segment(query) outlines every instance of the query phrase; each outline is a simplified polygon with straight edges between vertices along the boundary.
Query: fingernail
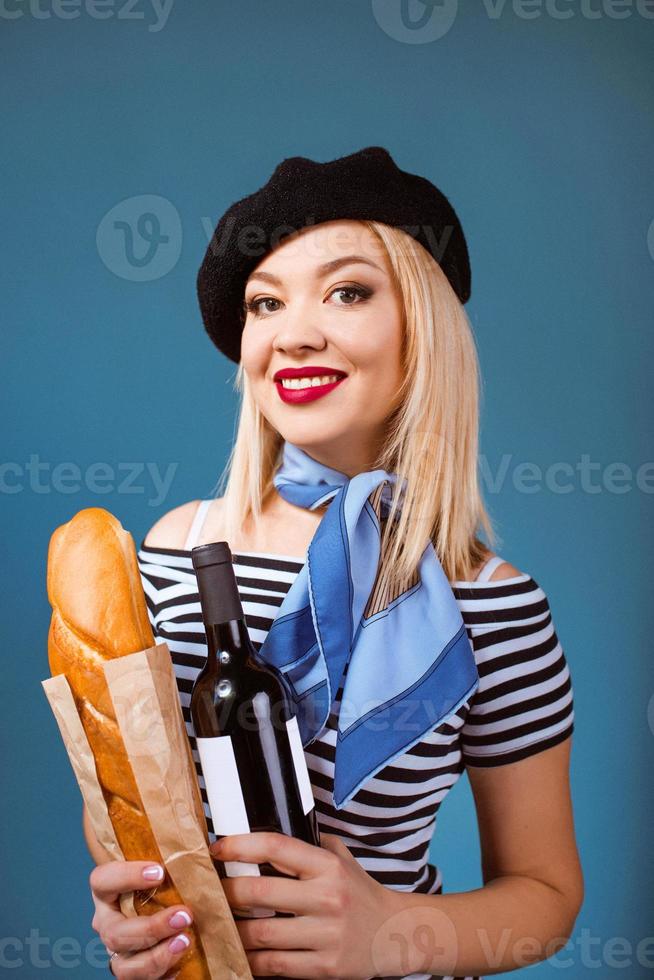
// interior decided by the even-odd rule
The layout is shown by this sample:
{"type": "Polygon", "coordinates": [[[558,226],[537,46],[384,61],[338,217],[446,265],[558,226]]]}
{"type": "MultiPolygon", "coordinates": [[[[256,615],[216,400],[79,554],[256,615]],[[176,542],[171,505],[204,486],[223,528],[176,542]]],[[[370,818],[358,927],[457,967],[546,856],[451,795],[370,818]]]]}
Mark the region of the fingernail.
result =
{"type": "Polygon", "coordinates": [[[190,941],[187,936],[183,934],[180,934],[173,938],[169,944],[168,947],[171,952],[176,953],[186,948],[190,945],[190,941]]]}
{"type": "Polygon", "coordinates": [[[189,914],[185,911],[179,909],[169,920],[169,924],[175,928],[182,928],[191,924],[192,920],[189,914]]]}
{"type": "Polygon", "coordinates": [[[164,876],[164,872],[163,868],[159,865],[153,865],[146,867],[143,871],[143,877],[149,880],[161,880],[164,876]]]}

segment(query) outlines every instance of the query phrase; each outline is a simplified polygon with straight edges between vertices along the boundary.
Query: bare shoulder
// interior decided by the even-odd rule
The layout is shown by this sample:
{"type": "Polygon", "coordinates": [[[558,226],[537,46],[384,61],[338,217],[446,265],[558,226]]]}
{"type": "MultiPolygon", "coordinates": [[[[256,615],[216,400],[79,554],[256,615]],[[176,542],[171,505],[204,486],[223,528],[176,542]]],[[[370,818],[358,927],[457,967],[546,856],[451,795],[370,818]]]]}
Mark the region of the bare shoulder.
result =
{"type": "MultiPolygon", "coordinates": [[[[520,576],[524,574],[512,564],[503,560],[493,571],[488,580],[491,581],[497,581],[520,576]]],[[[489,560],[499,556],[486,548],[483,560],[473,569],[471,580],[475,581],[482,570],[489,560]]]]}
{"type": "Polygon", "coordinates": [[[192,500],[176,507],[162,515],[150,529],[144,540],[144,544],[150,547],[159,547],[182,548],[200,500],[192,500]]]}
{"type": "Polygon", "coordinates": [[[500,580],[520,576],[524,573],[508,562],[504,561],[494,570],[490,577],[490,581],[500,580]]]}
{"type": "MultiPolygon", "coordinates": [[[[162,515],[150,529],[144,540],[145,546],[152,547],[182,549],[185,542],[200,501],[192,500],[176,507],[162,515]]],[[[216,508],[221,498],[217,498],[213,503],[216,508]]]]}

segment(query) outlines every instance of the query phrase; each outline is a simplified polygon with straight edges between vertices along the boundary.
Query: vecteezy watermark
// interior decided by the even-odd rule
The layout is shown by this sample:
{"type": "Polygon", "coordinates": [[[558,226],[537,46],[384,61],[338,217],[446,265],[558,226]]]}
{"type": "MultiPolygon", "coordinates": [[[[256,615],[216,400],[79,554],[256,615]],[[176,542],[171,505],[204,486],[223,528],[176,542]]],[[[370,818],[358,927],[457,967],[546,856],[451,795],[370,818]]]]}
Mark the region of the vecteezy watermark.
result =
{"type": "MultiPolygon", "coordinates": [[[[366,232],[358,227],[359,219],[351,219],[354,223],[346,228],[339,223],[332,224],[319,222],[322,234],[317,238],[300,234],[317,226],[314,214],[303,215],[301,222],[292,225],[284,224],[269,229],[253,223],[238,229],[234,248],[243,255],[257,257],[264,255],[269,248],[274,249],[283,239],[300,233],[299,241],[305,254],[314,258],[340,257],[339,245],[356,248],[358,238],[362,237],[365,245],[371,248],[374,254],[384,255],[385,249],[383,243],[377,240],[370,242],[366,232]]],[[[231,243],[237,219],[231,217],[225,221],[219,236],[214,236],[213,220],[205,215],[201,220],[211,254],[218,258],[223,256],[231,243]]],[[[428,240],[441,260],[453,231],[453,226],[445,226],[438,235],[432,225],[399,225],[408,234],[414,237],[420,234],[428,240]]]]}
{"type": "MultiPolygon", "coordinates": [[[[513,16],[523,20],[534,20],[544,17],[564,21],[577,17],[592,21],[603,19],[623,20],[636,15],[647,20],[654,20],[654,0],[481,0],[481,6],[489,20],[498,20],[504,16],[513,16]]],[[[373,16],[378,24],[389,37],[402,43],[413,44],[431,43],[445,36],[453,26],[458,12],[458,0],[371,0],[373,16]]]]}
{"type": "MultiPolygon", "coordinates": [[[[631,492],[635,489],[642,493],[654,494],[654,460],[645,460],[633,466],[624,461],[614,460],[603,462],[593,459],[589,453],[580,453],[579,458],[570,460],[555,460],[543,465],[533,461],[516,458],[513,453],[505,453],[491,459],[481,452],[478,456],[478,476],[483,492],[492,495],[502,493],[507,485],[520,494],[536,494],[543,491],[555,494],[582,493],[596,495],[602,493],[623,495],[631,492]]],[[[421,464],[424,471],[430,474],[439,472],[441,455],[453,452],[450,441],[435,430],[415,434],[421,437],[421,464]]]]}
{"type": "Polygon", "coordinates": [[[182,225],[178,211],[168,199],[157,195],[140,195],[125,199],[112,207],[101,220],[96,233],[96,245],[101,259],[108,269],[121,278],[137,282],[152,281],[164,276],[174,268],[180,257],[182,245],[182,225]]]}
{"type": "Polygon", "coordinates": [[[458,0],[372,0],[372,9],[375,19],[384,32],[393,39],[408,44],[421,44],[430,43],[441,38],[447,34],[453,25],[458,12],[458,0]]]}
{"type": "Polygon", "coordinates": [[[544,490],[557,494],[567,494],[579,491],[589,494],[598,494],[604,492],[621,495],[632,491],[636,487],[641,493],[654,493],[654,461],[644,461],[635,469],[626,462],[614,461],[605,464],[592,460],[590,454],[581,454],[577,461],[555,461],[543,467],[532,461],[519,461],[512,466],[513,454],[502,454],[498,468],[493,472],[486,456],[481,453],[479,459],[482,486],[487,493],[501,493],[508,476],[513,489],[522,494],[535,494],[544,490]]]}
{"type": "Polygon", "coordinates": [[[153,33],[161,31],[168,21],[174,0],[96,0],[0,0],[0,19],[14,20],[27,16],[37,20],[48,20],[52,18],[63,20],[73,20],[83,15],[96,20],[114,19],[144,22],[148,19],[147,30],[153,33]]]}
{"type": "MultiPolygon", "coordinates": [[[[476,929],[485,966],[478,968],[483,974],[526,967],[545,960],[552,968],[593,970],[603,966],[613,969],[624,969],[635,966],[651,970],[654,966],[654,936],[647,936],[635,942],[624,936],[601,937],[585,926],[571,936],[555,936],[546,941],[539,937],[521,935],[514,929],[507,927],[494,937],[484,927],[476,929]]],[[[454,921],[442,908],[417,904],[398,912],[386,920],[373,938],[371,956],[378,975],[410,973],[457,973],[458,943],[454,921]]]]}
{"type": "Polygon", "coordinates": [[[83,468],[73,461],[65,461],[54,464],[41,460],[38,454],[30,454],[28,462],[6,461],[0,463],[0,494],[14,495],[26,491],[38,494],[60,493],[69,495],[81,492],[83,488],[91,494],[107,495],[111,493],[124,494],[146,494],[147,490],[146,484],[150,483],[155,495],[147,499],[148,506],[157,507],[166,499],[179,464],[175,462],[167,463],[163,474],[157,462],[120,462],[115,466],[106,462],[94,462],[83,468]],[[141,481],[145,475],[145,483],[141,481]]]}
{"type": "Polygon", "coordinates": [[[370,953],[376,976],[432,973],[432,966],[438,957],[438,973],[449,974],[454,973],[458,950],[458,939],[455,926],[450,916],[441,909],[427,906],[405,908],[386,919],[373,938],[370,953]]]}
{"type": "Polygon", "coordinates": [[[654,218],[650,224],[648,228],[647,235],[647,244],[650,256],[654,261],[654,218]]]}
{"type": "Polygon", "coordinates": [[[22,970],[26,967],[37,969],[71,969],[79,967],[83,963],[87,966],[107,971],[107,949],[99,938],[95,937],[82,945],[77,938],[68,936],[53,938],[49,936],[42,936],[38,928],[31,928],[28,936],[22,937],[12,936],[0,937],[0,970],[22,970]]]}
{"type": "MultiPolygon", "coordinates": [[[[557,937],[544,944],[535,937],[524,937],[518,940],[512,951],[511,960],[518,966],[526,966],[538,960],[548,959],[551,966],[560,969],[581,966],[585,969],[596,969],[604,965],[610,968],[623,969],[637,965],[645,969],[654,969],[654,936],[644,937],[635,944],[629,938],[622,936],[613,936],[606,939],[592,933],[591,929],[584,927],[573,938],[557,937]]],[[[504,929],[499,943],[494,950],[489,936],[485,936],[485,943],[481,930],[477,930],[485,949],[488,966],[496,969],[502,961],[503,955],[501,947],[506,947],[510,941],[511,929],[504,929]]]]}
{"type": "MultiPolygon", "coordinates": [[[[167,199],[157,195],[137,195],[118,202],[101,218],[96,234],[96,245],[102,261],[109,270],[121,278],[141,282],[162,278],[176,266],[181,253],[183,236],[181,219],[175,206],[167,199]]],[[[219,234],[214,237],[214,223],[209,216],[201,216],[200,222],[205,235],[208,249],[218,259],[232,248],[246,256],[259,257],[273,249],[284,239],[299,233],[301,245],[307,256],[333,258],[339,255],[338,243],[346,243],[355,247],[360,231],[357,227],[322,226],[319,239],[300,234],[316,226],[315,215],[306,215],[298,225],[283,224],[271,229],[252,224],[237,229],[234,241],[236,221],[233,217],[226,221],[219,234]]],[[[427,245],[436,260],[442,262],[455,227],[448,225],[436,228],[428,223],[400,226],[410,236],[427,245]]],[[[383,255],[385,250],[383,242],[366,240],[365,248],[383,255]]]]}

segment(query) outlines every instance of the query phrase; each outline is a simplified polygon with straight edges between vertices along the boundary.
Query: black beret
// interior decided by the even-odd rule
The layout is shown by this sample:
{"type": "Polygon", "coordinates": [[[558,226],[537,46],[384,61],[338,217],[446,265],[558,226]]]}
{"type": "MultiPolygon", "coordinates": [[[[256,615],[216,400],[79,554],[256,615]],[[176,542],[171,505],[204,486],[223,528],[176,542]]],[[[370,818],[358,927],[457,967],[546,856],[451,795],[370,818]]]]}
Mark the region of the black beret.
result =
{"type": "Polygon", "coordinates": [[[467,246],[459,219],[445,195],[426,178],[399,169],[388,151],[380,146],[372,146],[323,164],[304,157],[286,158],[278,165],[267,183],[257,191],[232,204],[219,220],[205,254],[197,276],[197,292],[204,325],[212,341],[230,360],[239,363],[243,323],[243,298],[248,277],[261,260],[285,238],[302,228],[337,219],[374,220],[401,228],[422,244],[439,264],[461,303],[469,299],[471,274],[467,246]]]}

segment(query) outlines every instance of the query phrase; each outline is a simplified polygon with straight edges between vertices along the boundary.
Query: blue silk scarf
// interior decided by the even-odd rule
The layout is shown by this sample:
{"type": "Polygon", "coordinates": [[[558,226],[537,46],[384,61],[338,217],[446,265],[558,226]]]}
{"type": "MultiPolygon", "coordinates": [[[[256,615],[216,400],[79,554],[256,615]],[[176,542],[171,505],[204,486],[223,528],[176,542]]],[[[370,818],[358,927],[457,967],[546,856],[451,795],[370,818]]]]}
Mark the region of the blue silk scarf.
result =
{"type": "Polygon", "coordinates": [[[285,441],[282,460],[273,481],[283,499],[312,511],[332,499],[308,548],[307,559],[287,593],[258,655],[282,673],[292,695],[303,745],[308,746],[323,729],[343,677],[343,692],[338,714],[333,797],[335,808],[341,809],[372,776],[454,713],[478,687],[479,679],[474,656],[456,600],[430,539],[426,545],[415,576],[396,596],[378,582],[381,548],[380,514],[387,517],[395,475],[381,469],[359,473],[351,478],[318,462],[296,446],[285,441]]]}

